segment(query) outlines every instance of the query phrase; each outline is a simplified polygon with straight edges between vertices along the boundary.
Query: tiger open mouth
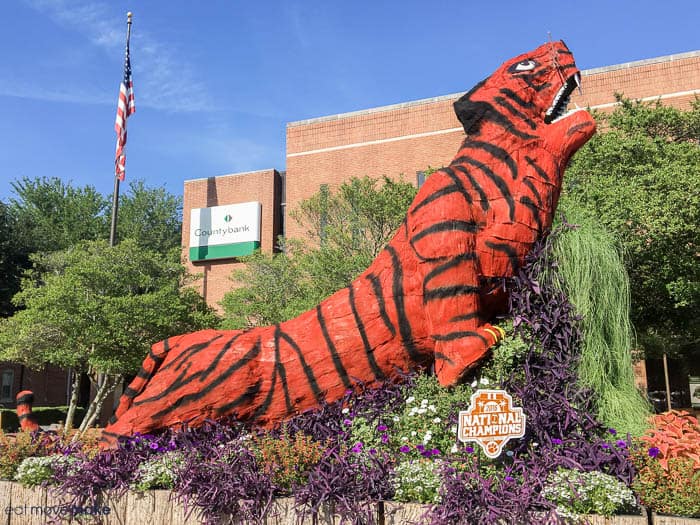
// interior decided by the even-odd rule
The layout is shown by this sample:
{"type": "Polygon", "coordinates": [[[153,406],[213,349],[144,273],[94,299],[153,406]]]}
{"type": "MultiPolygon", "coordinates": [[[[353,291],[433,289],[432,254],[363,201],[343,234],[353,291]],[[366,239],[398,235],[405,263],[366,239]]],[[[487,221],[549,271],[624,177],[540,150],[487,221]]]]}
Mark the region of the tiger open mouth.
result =
{"type": "Polygon", "coordinates": [[[567,114],[566,110],[570,101],[570,96],[574,89],[578,87],[580,88],[581,76],[579,71],[567,79],[566,83],[562,86],[557,94],[554,98],[552,104],[546,112],[544,120],[545,124],[550,124],[563,117],[567,114]]]}

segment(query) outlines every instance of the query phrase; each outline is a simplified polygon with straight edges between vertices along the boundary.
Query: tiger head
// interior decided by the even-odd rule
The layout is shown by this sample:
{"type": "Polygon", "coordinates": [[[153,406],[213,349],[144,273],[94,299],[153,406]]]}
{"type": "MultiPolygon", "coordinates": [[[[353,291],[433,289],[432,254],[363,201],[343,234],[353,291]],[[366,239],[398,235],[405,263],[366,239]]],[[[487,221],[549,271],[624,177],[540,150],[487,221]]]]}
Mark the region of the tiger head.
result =
{"type": "Polygon", "coordinates": [[[566,112],[570,95],[576,87],[580,85],[581,76],[571,52],[563,41],[547,43],[528,53],[523,54],[507,61],[489,77],[478,84],[454,104],[455,111],[468,136],[479,136],[479,140],[491,142],[544,140],[547,148],[565,164],[570,156],[595,133],[595,121],[585,109],[566,112]]]}

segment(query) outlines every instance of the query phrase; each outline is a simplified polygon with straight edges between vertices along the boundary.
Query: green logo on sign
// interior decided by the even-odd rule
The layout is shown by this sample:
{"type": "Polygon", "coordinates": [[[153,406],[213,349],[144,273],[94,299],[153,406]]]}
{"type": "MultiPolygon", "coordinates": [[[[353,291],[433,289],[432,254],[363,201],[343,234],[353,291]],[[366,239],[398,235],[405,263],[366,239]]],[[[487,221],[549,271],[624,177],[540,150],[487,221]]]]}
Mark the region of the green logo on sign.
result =
{"type": "Polygon", "coordinates": [[[224,218],[225,222],[230,222],[232,220],[232,216],[229,214],[227,214],[224,218]]]}

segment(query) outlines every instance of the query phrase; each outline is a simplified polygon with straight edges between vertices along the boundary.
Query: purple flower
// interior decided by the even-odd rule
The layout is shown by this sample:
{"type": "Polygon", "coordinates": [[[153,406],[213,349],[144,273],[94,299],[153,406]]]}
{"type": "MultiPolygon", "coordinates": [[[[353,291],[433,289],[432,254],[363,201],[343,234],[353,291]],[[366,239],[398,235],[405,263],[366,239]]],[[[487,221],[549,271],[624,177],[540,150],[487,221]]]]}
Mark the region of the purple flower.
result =
{"type": "Polygon", "coordinates": [[[470,446],[466,446],[465,449],[466,452],[470,454],[474,452],[474,448],[470,446]]]}
{"type": "Polygon", "coordinates": [[[402,445],[399,450],[403,453],[409,453],[411,449],[410,448],[410,447],[406,445],[402,445]]]}
{"type": "Polygon", "coordinates": [[[384,432],[386,431],[388,427],[385,425],[382,424],[378,426],[377,429],[380,432],[384,432]]]}
{"type": "Polygon", "coordinates": [[[616,435],[617,433],[616,429],[612,428],[609,428],[608,431],[611,435],[616,435]]]}
{"type": "Polygon", "coordinates": [[[611,447],[610,446],[608,443],[602,443],[601,446],[603,449],[607,449],[611,447]]]}
{"type": "Polygon", "coordinates": [[[562,444],[564,442],[560,439],[558,438],[554,438],[551,440],[553,444],[558,445],[562,444]]]}
{"type": "Polygon", "coordinates": [[[628,445],[627,444],[624,440],[618,440],[616,443],[618,447],[623,448],[624,448],[628,445]]]}
{"type": "Polygon", "coordinates": [[[372,455],[376,455],[377,452],[376,449],[373,448],[369,450],[369,454],[372,455]]]}
{"type": "Polygon", "coordinates": [[[440,450],[435,448],[435,449],[430,450],[430,454],[433,455],[440,455],[440,450]]]}
{"type": "Polygon", "coordinates": [[[361,442],[357,442],[351,449],[351,451],[355,453],[359,453],[362,449],[363,447],[363,443],[361,442]]]}
{"type": "Polygon", "coordinates": [[[421,452],[421,456],[426,458],[431,456],[431,451],[427,450],[423,450],[425,451],[421,452]]]}
{"type": "Polygon", "coordinates": [[[381,442],[385,444],[388,443],[389,439],[388,435],[386,434],[382,434],[381,438],[381,442]]]}
{"type": "Polygon", "coordinates": [[[652,447],[648,449],[648,454],[651,458],[655,458],[659,456],[660,453],[660,449],[656,447],[652,447]]]}
{"type": "Polygon", "coordinates": [[[153,450],[158,450],[160,448],[158,444],[154,442],[151,442],[149,445],[149,447],[153,450]]]}
{"type": "Polygon", "coordinates": [[[504,479],[505,481],[510,482],[514,481],[514,478],[510,476],[506,476],[504,479]]]}
{"type": "Polygon", "coordinates": [[[352,421],[349,419],[344,419],[343,424],[347,426],[352,425],[352,421]]]}
{"type": "Polygon", "coordinates": [[[424,452],[425,450],[425,449],[424,445],[420,444],[416,446],[416,449],[420,452],[424,452]]]}

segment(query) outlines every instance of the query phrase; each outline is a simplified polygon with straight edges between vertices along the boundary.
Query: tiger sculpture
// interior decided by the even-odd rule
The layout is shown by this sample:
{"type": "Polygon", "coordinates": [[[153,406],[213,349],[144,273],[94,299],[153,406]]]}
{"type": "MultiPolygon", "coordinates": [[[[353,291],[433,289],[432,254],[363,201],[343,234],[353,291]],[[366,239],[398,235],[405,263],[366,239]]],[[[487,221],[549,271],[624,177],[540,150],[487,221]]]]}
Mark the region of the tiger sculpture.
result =
{"type": "Polygon", "coordinates": [[[208,330],[172,337],[154,345],[135,379],[124,392],[111,423],[103,432],[102,447],[116,446],[118,438],[186,423],[194,427],[209,419],[229,417],[268,428],[299,413],[339,399],[359,384],[371,387],[415,369],[432,366],[441,385],[457,383],[503,336],[502,330],[487,323],[495,311],[503,307],[507,298],[493,283],[513,275],[534,243],[549,229],[559,197],[564,169],[573,153],[595,133],[595,122],[586,110],[578,110],[565,114],[571,92],[579,85],[580,75],[571,52],[562,41],[552,42],[510,60],[453,104],[467,135],[451,165],[432,173],[418,192],[396,234],[368,269],[349,285],[297,318],[272,326],[230,331],[208,330]]]}

